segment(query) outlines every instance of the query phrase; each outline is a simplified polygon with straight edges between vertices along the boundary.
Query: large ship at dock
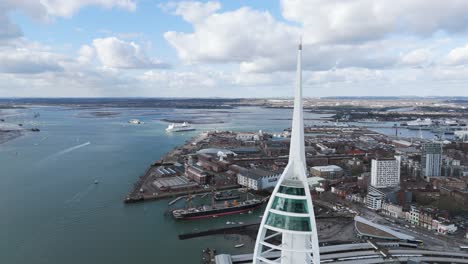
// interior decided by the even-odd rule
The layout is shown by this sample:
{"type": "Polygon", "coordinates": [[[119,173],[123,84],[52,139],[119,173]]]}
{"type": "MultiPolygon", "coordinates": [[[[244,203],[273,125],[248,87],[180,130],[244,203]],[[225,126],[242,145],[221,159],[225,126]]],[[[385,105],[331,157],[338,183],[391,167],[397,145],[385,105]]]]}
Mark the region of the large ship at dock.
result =
{"type": "Polygon", "coordinates": [[[407,122],[406,125],[408,129],[418,129],[429,130],[434,123],[433,122],[431,119],[427,118],[423,120],[418,118],[418,119],[411,121],[407,122]]]}
{"type": "Polygon", "coordinates": [[[186,122],[185,122],[181,124],[175,123],[170,124],[166,129],[167,132],[175,132],[192,131],[196,129],[190,125],[186,122]]]}
{"type": "Polygon", "coordinates": [[[177,209],[171,212],[175,219],[198,219],[211,217],[241,213],[253,210],[261,206],[268,198],[266,198],[261,200],[257,199],[253,199],[247,200],[240,202],[235,201],[231,202],[226,201],[223,203],[218,204],[204,205],[197,207],[192,207],[185,209],[177,209]]]}

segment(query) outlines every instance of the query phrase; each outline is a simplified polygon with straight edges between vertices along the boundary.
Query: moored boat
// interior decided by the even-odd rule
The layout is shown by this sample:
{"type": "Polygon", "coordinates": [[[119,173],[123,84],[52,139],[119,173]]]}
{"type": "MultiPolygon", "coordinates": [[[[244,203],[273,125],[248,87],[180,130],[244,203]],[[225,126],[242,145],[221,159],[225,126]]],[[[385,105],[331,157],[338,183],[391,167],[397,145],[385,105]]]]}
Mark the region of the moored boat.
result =
{"type": "Polygon", "coordinates": [[[190,125],[186,122],[185,122],[181,124],[174,123],[170,124],[166,129],[167,132],[177,132],[188,131],[192,131],[196,129],[190,125]]]}
{"type": "Polygon", "coordinates": [[[240,202],[235,201],[231,202],[224,201],[226,202],[220,204],[204,205],[197,207],[193,207],[186,209],[179,209],[172,211],[172,214],[175,219],[198,219],[216,216],[228,215],[232,214],[236,214],[248,211],[253,210],[261,206],[267,199],[258,200],[260,199],[251,199],[240,202]]]}

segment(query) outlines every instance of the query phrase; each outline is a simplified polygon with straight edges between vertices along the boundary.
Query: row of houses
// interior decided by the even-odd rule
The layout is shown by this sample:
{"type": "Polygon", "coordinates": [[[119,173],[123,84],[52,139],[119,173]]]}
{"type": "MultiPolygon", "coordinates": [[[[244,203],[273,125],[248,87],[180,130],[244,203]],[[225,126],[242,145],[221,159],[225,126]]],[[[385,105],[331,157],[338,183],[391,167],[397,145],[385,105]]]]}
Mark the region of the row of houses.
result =
{"type": "Polygon", "coordinates": [[[413,226],[420,227],[443,234],[451,234],[457,231],[457,226],[452,223],[448,220],[448,215],[441,212],[433,208],[427,207],[410,206],[409,208],[390,202],[388,202],[387,197],[381,192],[372,190],[365,196],[358,193],[346,195],[346,199],[350,201],[364,204],[369,208],[380,212],[392,218],[405,220],[413,226]]]}
{"type": "Polygon", "coordinates": [[[413,226],[415,226],[423,228],[443,234],[454,234],[457,230],[457,226],[447,220],[446,216],[442,216],[436,209],[432,208],[424,207],[410,206],[409,211],[404,211],[403,207],[398,205],[393,204],[384,202],[382,205],[382,209],[381,212],[391,217],[398,219],[403,219],[408,222],[413,226]]]}

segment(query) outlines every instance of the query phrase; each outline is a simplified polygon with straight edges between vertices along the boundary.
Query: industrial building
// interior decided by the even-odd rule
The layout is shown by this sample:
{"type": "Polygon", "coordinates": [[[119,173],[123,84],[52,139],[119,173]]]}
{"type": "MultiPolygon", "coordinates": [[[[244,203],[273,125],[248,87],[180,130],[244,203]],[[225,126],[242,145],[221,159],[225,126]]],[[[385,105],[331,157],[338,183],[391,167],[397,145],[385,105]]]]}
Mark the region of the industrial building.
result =
{"type": "Polygon", "coordinates": [[[310,171],[311,175],[324,178],[327,179],[333,180],[339,178],[341,178],[344,174],[344,172],[342,168],[336,165],[330,165],[326,166],[317,166],[311,167],[310,171]]]}

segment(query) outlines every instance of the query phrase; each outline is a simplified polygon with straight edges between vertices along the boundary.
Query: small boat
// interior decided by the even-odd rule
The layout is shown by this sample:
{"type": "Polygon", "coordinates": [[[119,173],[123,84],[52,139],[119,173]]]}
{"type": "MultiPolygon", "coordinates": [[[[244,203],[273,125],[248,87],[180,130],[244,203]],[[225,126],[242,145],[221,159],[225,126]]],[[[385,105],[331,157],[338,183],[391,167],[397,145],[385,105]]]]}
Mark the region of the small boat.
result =
{"type": "Polygon", "coordinates": [[[233,194],[234,193],[230,191],[228,192],[219,192],[215,193],[214,199],[217,201],[221,201],[230,200],[239,199],[240,197],[239,195],[233,194]]]}
{"type": "Polygon", "coordinates": [[[238,248],[240,248],[244,246],[244,244],[237,244],[233,247],[238,248]]]}
{"type": "Polygon", "coordinates": [[[99,184],[99,182],[100,181],[96,180],[95,179],[94,184],[99,184]]]}

